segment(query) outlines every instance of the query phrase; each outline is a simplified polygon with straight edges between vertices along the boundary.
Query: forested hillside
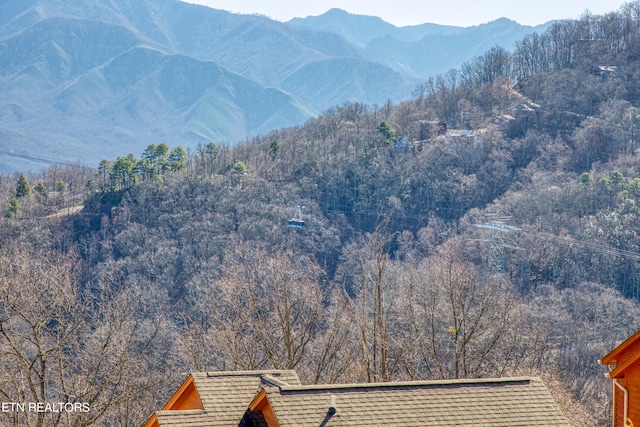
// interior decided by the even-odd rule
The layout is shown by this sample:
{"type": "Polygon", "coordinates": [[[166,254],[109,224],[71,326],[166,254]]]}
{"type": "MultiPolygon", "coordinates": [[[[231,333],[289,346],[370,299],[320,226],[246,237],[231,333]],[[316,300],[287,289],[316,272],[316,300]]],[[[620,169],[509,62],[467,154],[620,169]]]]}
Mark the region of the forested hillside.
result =
{"type": "Polygon", "coordinates": [[[497,47],[455,69],[416,86],[412,101],[374,106],[346,102],[297,127],[283,129],[232,147],[211,143],[192,151],[150,140],[145,151],[102,161],[94,170],[69,165],[53,167],[36,176],[0,176],[0,202],[5,214],[0,223],[0,391],[7,402],[54,401],[88,402],[92,410],[86,414],[25,413],[0,415],[31,425],[66,425],[70,416],[73,425],[141,425],[153,410],[162,406],[190,370],[296,368],[304,382],[353,382],[528,375],[541,375],[575,426],[610,425],[610,382],[596,361],[640,326],[640,156],[640,1],[634,1],[612,14],[556,23],[543,33],[524,37],[513,53],[497,47]],[[299,206],[300,216],[294,227],[288,227],[299,206]]]}
{"type": "Polygon", "coordinates": [[[349,100],[372,104],[408,100],[416,83],[483,53],[495,44],[511,50],[515,40],[546,26],[528,27],[503,19],[472,28],[445,27],[433,24],[398,28],[374,17],[352,15],[345,12],[329,13],[315,19],[281,23],[263,16],[237,14],[175,0],[138,1],[134,0],[91,0],[80,2],[57,0],[4,0],[0,5],[0,172],[39,171],[47,165],[76,162],[87,165],[131,151],[139,154],[150,142],[169,141],[193,149],[199,144],[226,142],[235,143],[247,137],[302,123],[322,110],[349,100]],[[366,46],[354,39],[355,33],[339,31],[342,25],[357,32],[357,38],[372,42],[366,46]]]}

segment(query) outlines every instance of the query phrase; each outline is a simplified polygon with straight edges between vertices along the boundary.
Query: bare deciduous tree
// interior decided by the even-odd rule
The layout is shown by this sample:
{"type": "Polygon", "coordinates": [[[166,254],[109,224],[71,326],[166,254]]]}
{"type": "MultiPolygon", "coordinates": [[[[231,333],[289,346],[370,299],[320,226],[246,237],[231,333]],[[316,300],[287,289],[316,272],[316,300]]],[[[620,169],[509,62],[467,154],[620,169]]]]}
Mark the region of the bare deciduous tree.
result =
{"type": "Polygon", "coordinates": [[[354,300],[354,309],[360,334],[360,340],[362,352],[362,358],[368,382],[379,381],[389,381],[392,377],[394,366],[389,346],[390,342],[391,322],[394,304],[397,293],[394,288],[395,280],[391,276],[389,250],[390,237],[387,233],[388,221],[384,220],[379,222],[374,233],[368,236],[368,240],[365,250],[365,258],[360,262],[359,271],[362,276],[354,300]]]}
{"type": "MultiPolygon", "coordinates": [[[[167,345],[159,342],[172,332],[146,309],[151,302],[134,288],[115,295],[99,285],[92,290],[81,291],[75,282],[73,268],[75,260],[72,256],[51,252],[30,252],[25,249],[5,247],[0,257],[0,368],[0,394],[3,400],[24,406],[3,415],[15,425],[42,426],[138,425],[148,416],[145,404],[154,396],[149,392],[160,392],[171,376],[151,368],[160,360],[169,361],[169,354],[154,360],[167,345]]],[[[154,304],[162,302],[154,297],[154,304]]]]}
{"type": "Polygon", "coordinates": [[[336,360],[348,335],[340,321],[343,315],[332,309],[326,310],[326,302],[319,282],[322,272],[318,265],[305,256],[298,256],[290,251],[276,250],[270,252],[249,242],[239,242],[224,255],[221,278],[203,286],[202,297],[198,299],[199,310],[207,315],[206,325],[194,326],[194,331],[200,327],[201,336],[208,344],[209,352],[200,352],[200,357],[207,354],[208,361],[198,361],[200,365],[211,366],[221,369],[258,369],[262,368],[297,369],[303,378],[317,382],[326,377],[337,378],[345,369],[344,363],[336,360]],[[318,361],[315,365],[310,360],[318,361]]]}
{"type": "Polygon", "coordinates": [[[411,311],[411,326],[415,336],[416,356],[415,369],[432,378],[468,378],[488,376],[498,376],[514,372],[526,356],[529,345],[523,332],[524,319],[520,316],[518,298],[510,289],[509,283],[498,277],[481,277],[477,268],[463,260],[455,246],[449,242],[434,259],[422,264],[416,277],[421,279],[414,288],[414,305],[411,311]]]}

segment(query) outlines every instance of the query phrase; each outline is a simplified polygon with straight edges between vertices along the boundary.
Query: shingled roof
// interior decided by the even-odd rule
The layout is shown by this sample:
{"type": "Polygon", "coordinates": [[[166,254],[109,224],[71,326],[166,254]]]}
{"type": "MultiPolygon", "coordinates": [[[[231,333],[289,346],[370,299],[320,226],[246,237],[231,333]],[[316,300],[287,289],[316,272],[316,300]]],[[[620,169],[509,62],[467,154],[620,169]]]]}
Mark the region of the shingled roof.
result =
{"type": "Polygon", "coordinates": [[[536,426],[569,427],[569,423],[563,415],[540,379],[531,377],[499,379],[457,380],[334,385],[301,385],[294,371],[248,371],[244,372],[193,373],[162,411],[155,412],[146,427],[196,427],[285,427],[312,426],[333,427],[350,426],[439,427],[454,426],[531,427],[536,426]],[[195,407],[193,396],[189,390],[192,385],[201,402],[200,408],[195,407]]]}
{"type": "Polygon", "coordinates": [[[426,427],[465,426],[530,426],[565,427],[570,426],[541,380],[534,378],[521,378],[474,380],[459,380],[318,386],[290,386],[282,384],[265,376],[264,392],[259,394],[250,407],[260,407],[260,400],[267,399],[279,427],[312,426],[338,427],[345,426],[392,426],[397,427],[422,426],[426,427]]]}
{"type": "Polygon", "coordinates": [[[266,375],[281,380],[288,385],[301,385],[296,372],[292,370],[262,370],[255,371],[195,372],[190,374],[180,388],[163,408],[163,410],[155,412],[147,422],[146,427],[196,427],[218,427],[239,426],[250,403],[261,389],[262,376],[266,375]]]}

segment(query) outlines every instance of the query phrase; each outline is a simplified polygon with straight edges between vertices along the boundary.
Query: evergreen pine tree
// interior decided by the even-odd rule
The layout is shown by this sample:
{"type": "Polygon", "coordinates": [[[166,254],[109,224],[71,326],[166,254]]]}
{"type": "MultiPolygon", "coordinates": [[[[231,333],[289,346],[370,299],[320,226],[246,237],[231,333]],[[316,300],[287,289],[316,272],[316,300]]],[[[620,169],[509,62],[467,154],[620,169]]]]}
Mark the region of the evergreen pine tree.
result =
{"type": "Polygon", "coordinates": [[[18,199],[14,197],[14,198],[10,199],[9,202],[5,216],[6,218],[10,219],[14,219],[17,217],[19,210],[19,203],[18,199]]]}
{"type": "Polygon", "coordinates": [[[18,181],[15,194],[16,198],[20,198],[31,195],[32,191],[32,189],[25,175],[21,174],[18,179],[18,181]]]}
{"type": "Polygon", "coordinates": [[[48,198],[48,191],[46,187],[42,181],[40,179],[34,188],[34,190],[44,198],[48,198]]]}

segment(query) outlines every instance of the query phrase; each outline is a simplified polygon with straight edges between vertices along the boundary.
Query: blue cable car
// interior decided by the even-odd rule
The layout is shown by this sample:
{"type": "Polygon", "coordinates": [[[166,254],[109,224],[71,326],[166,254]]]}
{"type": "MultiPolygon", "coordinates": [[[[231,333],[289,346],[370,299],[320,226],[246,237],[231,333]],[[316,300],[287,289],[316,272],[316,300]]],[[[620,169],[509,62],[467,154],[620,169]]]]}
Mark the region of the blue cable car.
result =
{"type": "Polygon", "coordinates": [[[305,222],[302,217],[302,209],[306,207],[298,205],[296,208],[296,212],[295,216],[291,219],[290,219],[288,223],[288,227],[293,228],[304,228],[305,224],[305,222]]]}

